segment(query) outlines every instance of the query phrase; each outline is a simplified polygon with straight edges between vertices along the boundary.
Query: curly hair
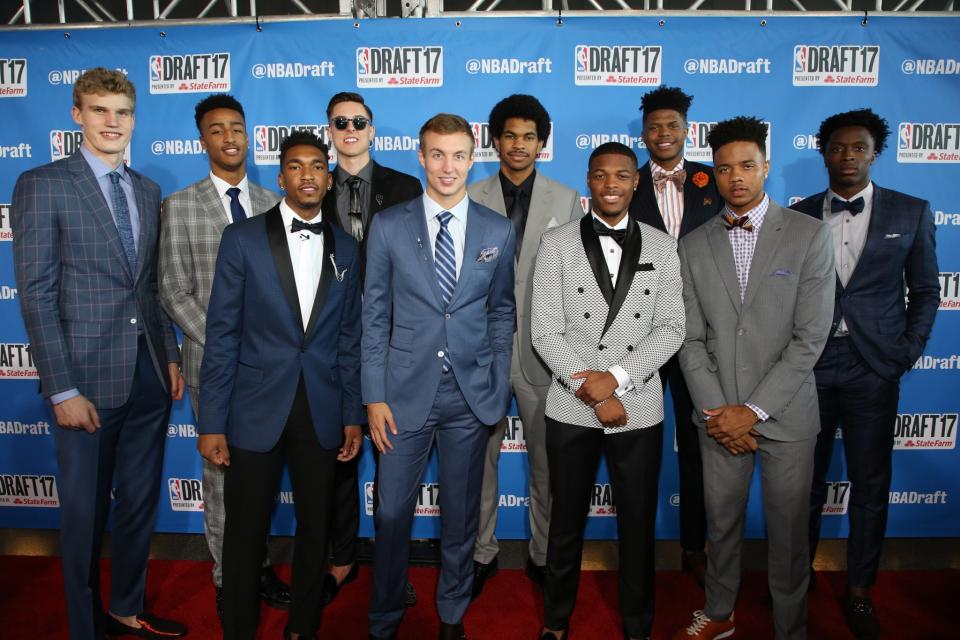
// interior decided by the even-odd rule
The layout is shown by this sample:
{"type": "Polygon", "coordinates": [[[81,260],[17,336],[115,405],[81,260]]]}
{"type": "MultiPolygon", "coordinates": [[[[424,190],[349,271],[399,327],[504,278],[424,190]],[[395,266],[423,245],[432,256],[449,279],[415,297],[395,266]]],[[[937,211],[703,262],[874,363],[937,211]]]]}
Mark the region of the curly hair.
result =
{"type": "Polygon", "coordinates": [[[545,141],[549,136],[551,129],[550,116],[542,104],[533,96],[522,94],[514,94],[498,102],[492,109],[489,116],[489,126],[491,135],[495,138],[501,138],[505,126],[506,120],[510,118],[517,118],[534,121],[538,140],[545,141]]]}
{"type": "Polygon", "coordinates": [[[875,153],[878,157],[886,146],[886,142],[890,133],[890,129],[887,121],[869,109],[865,108],[836,114],[825,119],[821,124],[817,135],[820,153],[825,154],[825,148],[832,135],[841,128],[857,126],[867,129],[872,137],[875,145],[875,153]]]}
{"type": "Polygon", "coordinates": [[[685,93],[679,88],[675,87],[662,86],[647,93],[641,99],[641,109],[644,121],[648,115],[654,111],[664,109],[676,111],[682,115],[685,121],[690,107],[692,103],[693,97],[685,93]]]}
{"type": "Polygon", "coordinates": [[[738,116],[718,123],[712,127],[707,137],[709,144],[714,154],[721,147],[729,143],[741,141],[756,143],[760,150],[765,156],[766,142],[768,130],[767,124],[755,117],[745,116],[738,116]]]}

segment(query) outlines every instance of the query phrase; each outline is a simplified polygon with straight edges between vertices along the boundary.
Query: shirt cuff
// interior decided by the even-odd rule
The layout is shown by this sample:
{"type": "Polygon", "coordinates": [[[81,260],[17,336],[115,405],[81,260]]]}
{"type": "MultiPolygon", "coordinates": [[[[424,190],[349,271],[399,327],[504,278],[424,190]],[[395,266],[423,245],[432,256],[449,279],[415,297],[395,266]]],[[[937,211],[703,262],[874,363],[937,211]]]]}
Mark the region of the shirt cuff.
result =
{"type": "Polygon", "coordinates": [[[748,402],[744,404],[756,414],[759,422],[765,422],[769,419],[769,415],[756,405],[752,403],[748,402]]]}
{"type": "Polygon", "coordinates": [[[80,395],[78,388],[74,388],[51,395],[49,398],[51,405],[56,405],[80,395]]]}
{"type": "Polygon", "coordinates": [[[607,370],[614,376],[618,383],[618,387],[614,392],[615,396],[619,397],[633,388],[633,384],[629,375],[621,365],[614,365],[607,370]]]}

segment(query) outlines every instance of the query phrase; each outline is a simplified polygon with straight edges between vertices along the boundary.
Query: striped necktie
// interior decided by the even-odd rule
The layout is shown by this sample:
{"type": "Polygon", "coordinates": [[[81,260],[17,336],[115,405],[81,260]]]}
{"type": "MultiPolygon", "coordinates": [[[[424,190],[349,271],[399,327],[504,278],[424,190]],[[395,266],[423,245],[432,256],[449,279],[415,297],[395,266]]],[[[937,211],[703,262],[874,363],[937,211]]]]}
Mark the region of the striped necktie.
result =
{"type": "MultiPolygon", "coordinates": [[[[438,284],[442,295],[445,307],[450,303],[457,281],[455,251],[453,238],[448,225],[453,216],[449,211],[443,211],[436,216],[440,224],[440,229],[436,236],[435,247],[435,266],[438,284]]],[[[448,371],[452,366],[446,351],[443,357],[443,368],[444,372],[448,371]]]]}

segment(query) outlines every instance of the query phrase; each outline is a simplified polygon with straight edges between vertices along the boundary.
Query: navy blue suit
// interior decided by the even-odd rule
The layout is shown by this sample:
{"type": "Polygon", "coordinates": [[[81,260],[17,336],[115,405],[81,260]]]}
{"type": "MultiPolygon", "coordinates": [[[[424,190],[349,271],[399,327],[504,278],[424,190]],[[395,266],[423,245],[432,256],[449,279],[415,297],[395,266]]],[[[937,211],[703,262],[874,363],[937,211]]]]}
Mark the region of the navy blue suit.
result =
{"type": "Polygon", "coordinates": [[[209,305],[204,356],[200,372],[199,429],[201,434],[225,434],[230,450],[230,464],[225,473],[224,497],[226,516],[223,550],[224,634],[226,638],[255,638],[259,611],[259,577],[272,508],[284,461],[288,463],[294,495],[297,529],[291,583],[291,606],[286,630],[311,638],[319,626],[337,451],[343,441],[343,427],[367,422],[360,398],[360,262],[357,241],[324,219],[322,268],[308,324],[304,327],[288,242],[290,235],[278,206],[263,214],[228,226],[222,236],[209,305]]]}
{"type": "Polygon", "coordinates": [[[431,446],[436,438],[440,455],[440,504],[442,523],[442,565],[436,600],[442,622],[460,623],[470,600],[473,571],[473,548],[477,532],[483,453],[489,426],[498,422],[507,412],[511,394],[509,379],[515,317],[514,282],[515,231],[508,219],[473,201],[469,202],[461,271],[449,304],[445,306],[437,280],[422,197],[381,212],[374,219],[367,242],[365,291],[363,315],[362,379],[364,403],[386,402],[390,407],[400,434],[388,436],[395,447],[380,457],[373,592],[370,605],[370,634],[387,638],[397,629],[404,610],[403,594],[414,505],[431,446]],[[443,373],[444,354],[453,367],[443,373]]]}
{"type": "MultiPolygon", "coordinates": [[[[845,287],[837,278],[831,337],[835,333],[843,317],[850,335],[830,339],[815,369],[819,400],[821,428],[817,443],[811,499],[810,538],[810,558],[813,562],[819,537],[822,508],[826,498],[825,482],[838,424],[843,432],[848,475],[852,485],[849,505],[848,584],[852,587],[869,587],[875,581],[886,524],[888,496],[892,471],[893,434],[899,396],[899,379],[920,357],[930,333],[939,304],[939,285],[934,220],[927,201],[874,185],[872,211],[863,251],[845,287]]],[[[822,219],[825,191],[792,206],[795,210],[822,219]]]]}

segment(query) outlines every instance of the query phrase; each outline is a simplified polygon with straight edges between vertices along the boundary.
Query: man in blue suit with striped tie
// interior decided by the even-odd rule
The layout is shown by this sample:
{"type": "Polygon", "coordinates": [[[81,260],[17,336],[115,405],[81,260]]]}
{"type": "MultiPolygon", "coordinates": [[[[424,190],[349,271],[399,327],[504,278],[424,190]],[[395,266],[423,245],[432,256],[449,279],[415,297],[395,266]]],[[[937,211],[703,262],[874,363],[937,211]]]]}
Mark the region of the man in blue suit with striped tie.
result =
{"type": "Polygon", "coordinates": [[[375,518],[374,584],[369,611],[370,638],[395,638],[403,613],[409,539],[418,489],[434,440],[438,445],[441,523],[441,572],[437,592],[441,640],[465,639],[462,621],[470,600],[473,576],[473,549],[477,533],[484,450],[489,427],[506,415],[511,395],[509,376],[515,319],[514,282],[515,230],[508,219],[467,198],[466,181],[473,159],[474,140],[471,127],[462,117],[439,113],[421,127],[419,157],[427,178],[425,196],[383,211],[374,220],[368,238],[362,345],[362,396],[367,407],[371,438],[381,453],[377,491],[379,505],[375,518]]]}

